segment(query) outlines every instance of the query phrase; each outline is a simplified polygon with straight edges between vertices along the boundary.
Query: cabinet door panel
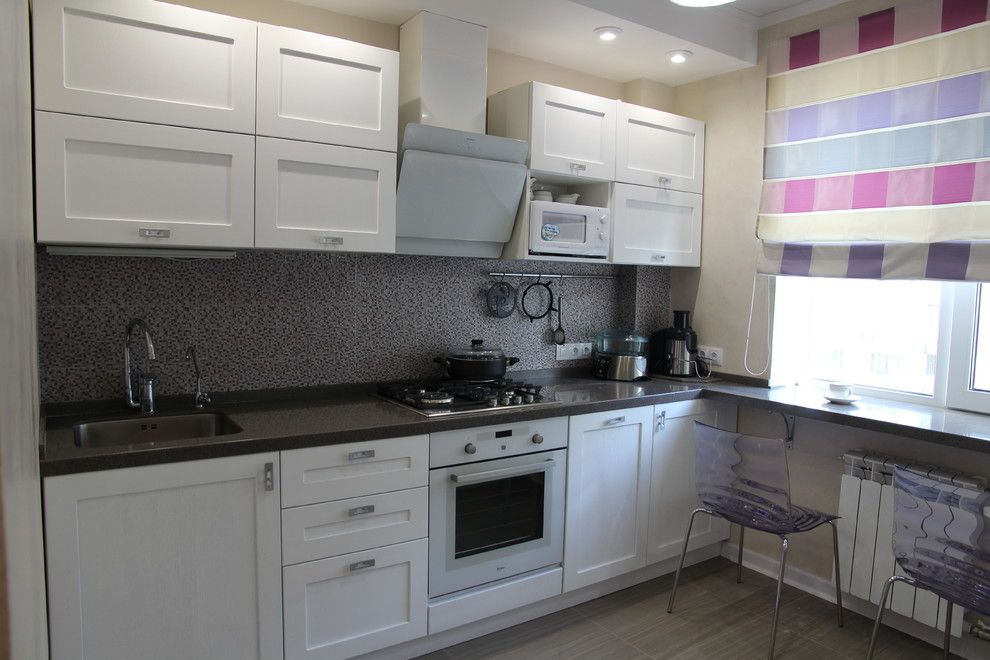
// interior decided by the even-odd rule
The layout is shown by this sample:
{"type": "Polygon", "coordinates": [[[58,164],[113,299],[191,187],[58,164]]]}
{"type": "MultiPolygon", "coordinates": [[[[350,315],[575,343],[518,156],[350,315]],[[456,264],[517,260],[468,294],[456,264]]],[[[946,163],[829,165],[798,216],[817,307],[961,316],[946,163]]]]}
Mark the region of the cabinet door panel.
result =
{"type": "Polygon", "coordinates": [[[37,233],[39,242],[170,247],[253,247],[254,215],[253,200],[254,138],[249,136],[36,111],[36,139],[37,233]]]}
{"type": "Polygon", "coordinates": [[[575,416],[570,419],[564,570],[564,592],[569,591],[643,567],[646,563],[647,525],[649,497],[652,408],[647,407],[575,416]]]}
{"type": "Polygon", "coordinates": [[[173,125],[253,133],[255,124],[255,73],[257,25],[253,22],[151,0],[35,0],[33,7],[35,107],[39,109],[173,125]]]}
{"type": "MultiPolygon", "coordinates": [[[[652,563],[679,556],[687,527],[692,511],[700,506],[695,483],[695,460],[694,421],[730,429],[735,427],[735,407],[706,400],[698,400],[655,406],[650,503],[648,562],[652,563]]],[[[728,523],[722,519],[700,514],[694,520],[689,551],[728,539],[728,523]]]]}
{"type": "Polygon", "coordinates": [[[345,251],[395,252],[396,155],[392,153],[258,137],[257,143],[256,210],[257,214],[256,247],[345,251]]]}
{"type": "Polygon", "coordinates": [[[619,102],[616,168],[616,181],[692,193],[703,193],[705,126],[703,122],[652,109],[619,102]]]}
{"type": "Polygon", "coordinates": [[[613,223],[612,262],[623,264],[682,266],[701,266],[702,210],[702,195],[617,183],[613,192],[612,217],[613,223]]]}
{"type": "Polygon", "coordinates": [[[555,174],[576,176],[601,180],[613,180],[615,169],[615,139],[616,101],[592,95],[538,83],[532,83],[531,148],[531,169],[555,174]]]}
{"type": "Polygon", "coordinates": [[[367,653],[425,635],[427,631],[427,539],[286,567],[283,572],[285,621],[285,656],[287,660],[345,658],[367,653]]]}
{"type": "Polygon", "coordinates": [[[237,660],[282,658],[282,629],[278,491],[264,490],[265,463],[277,471],[278,455],[273,453],[52,477],[44,481],[50,636],[53,659],[91,658],[128,660],[138,657],[170,659],[209,658],[237,660]]]}
{"type": "Polygon", "coordinates": [[[263,135],[390,151],[396,151],[399,53],[337,38],[277,26],[261,25],[259,29],[258,62],[258,134],[263,135]]]}

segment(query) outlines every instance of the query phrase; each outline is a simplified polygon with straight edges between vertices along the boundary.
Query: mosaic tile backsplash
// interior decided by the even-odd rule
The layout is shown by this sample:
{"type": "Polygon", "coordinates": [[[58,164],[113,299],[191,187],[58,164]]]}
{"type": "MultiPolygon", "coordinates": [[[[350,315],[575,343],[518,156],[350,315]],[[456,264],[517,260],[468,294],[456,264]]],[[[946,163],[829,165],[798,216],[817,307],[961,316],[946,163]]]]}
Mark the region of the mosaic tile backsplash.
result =
{"type": "Polygon", "coordinates": [[[567,273],[614,275],[614,279],[565,280],[551,287],[563,296],[563,324],[569,341],[589,340],[597,331],[610,327],[633,327],[644,334],[669,324],[669,269],[662,268],[387,255],[246,251],[229,260],[177,260],[156,258],[52,256],[40,248],[37,257],[41,398],[46,403],[123,397],[122,358],[125,328],[129,318],[143,317],[151,328],[160,363],[159,394],[175,394],[194,391],[193,369],[185,359],[186,347],[195,344],[208,392],[379,381],[440,375],[432,359],[477,337],[521,359],[515,369],[536,369],[575,364],[557,361],[549,336],[557,316],[531,322],[518,311],[504,320],[490,317],[484,301],[491,271],[567,273]]]}

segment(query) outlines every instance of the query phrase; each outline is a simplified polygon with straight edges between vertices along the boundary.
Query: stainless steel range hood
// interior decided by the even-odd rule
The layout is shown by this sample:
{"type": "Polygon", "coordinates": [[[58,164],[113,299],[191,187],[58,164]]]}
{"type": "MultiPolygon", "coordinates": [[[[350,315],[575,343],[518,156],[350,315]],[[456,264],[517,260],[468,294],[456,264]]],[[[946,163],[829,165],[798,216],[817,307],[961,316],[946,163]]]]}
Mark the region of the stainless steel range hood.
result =
{"type": "Polygon", "coordinates": [[[487,55],[487,28],[423,11],[400,28],[400,107],[401,161],[397,196],[396,249],[398,253],[499,258],[505,242],[509,240],[527,177],[527,142],[485,135],[487,55]]]}

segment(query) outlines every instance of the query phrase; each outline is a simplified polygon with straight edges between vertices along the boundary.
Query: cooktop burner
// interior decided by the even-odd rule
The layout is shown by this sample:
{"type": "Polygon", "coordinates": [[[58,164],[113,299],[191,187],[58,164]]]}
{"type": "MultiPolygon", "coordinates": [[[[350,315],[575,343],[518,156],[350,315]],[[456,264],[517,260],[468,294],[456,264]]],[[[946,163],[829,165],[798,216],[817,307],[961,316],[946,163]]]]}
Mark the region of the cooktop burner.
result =
{"type": "Polygon", "coordinates": [[[542,386],[506,379],[481,382],[462,380],[429,380],[383,384],[378,386],[378,395],[429,417],[435,416],[470,413],[496,409],[552,405],[557,402],[547,400],[541,394],[542,386]]]}

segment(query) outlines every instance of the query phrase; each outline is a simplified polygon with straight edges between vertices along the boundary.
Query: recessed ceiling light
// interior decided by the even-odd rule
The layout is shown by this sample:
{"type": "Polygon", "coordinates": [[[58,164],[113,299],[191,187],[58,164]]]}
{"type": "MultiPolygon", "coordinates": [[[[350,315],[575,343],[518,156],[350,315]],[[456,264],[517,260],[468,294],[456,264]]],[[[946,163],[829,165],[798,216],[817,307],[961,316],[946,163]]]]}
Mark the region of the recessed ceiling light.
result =
{"type": "Polygon", "coordinates": [[[728,4],[735,0],[670,0],[675,4],[687,7],[710,7],[728,4]]]}
{"type": "Polygon", "coordinates": [[[603,26],[595,29],[594,32],[602,41],[611,41],[616,39],[618,35],[622,32],[622,28],[611,26],[603,26]]]}
{"type": "Polygon", "coordinates": [[[687,61],[687,60],[692,54],[692,52],[687,50],[677,50],[666,53],[671,63],[676,64],[681,64],[687,61]]]}

